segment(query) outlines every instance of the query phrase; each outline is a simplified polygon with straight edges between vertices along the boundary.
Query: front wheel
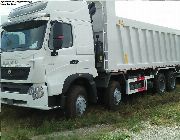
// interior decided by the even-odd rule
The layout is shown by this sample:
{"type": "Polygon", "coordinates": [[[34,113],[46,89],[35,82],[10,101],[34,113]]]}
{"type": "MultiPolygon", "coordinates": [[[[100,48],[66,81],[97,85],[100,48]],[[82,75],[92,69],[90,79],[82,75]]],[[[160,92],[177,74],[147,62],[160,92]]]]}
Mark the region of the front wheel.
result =
{"type": "Polygon", "coordinates": [[[116,110],[120,103],[122,98],[122,93],[121,88],[119,82],[115,81],[110,81],[108,88],[106,89],[105,96],[105,103],[108,109],[112,110],[116,110]]]}
{"type": "Polygon", "coordinates": [[[65,110],[66,114],[67,119],[68,118],[71,118],[84,115],[85,112],[87,108],[87,100],[86,91],[84,87],[77,85],[73,86],[72,86],[67,95],[66,106],[65,110]]]}

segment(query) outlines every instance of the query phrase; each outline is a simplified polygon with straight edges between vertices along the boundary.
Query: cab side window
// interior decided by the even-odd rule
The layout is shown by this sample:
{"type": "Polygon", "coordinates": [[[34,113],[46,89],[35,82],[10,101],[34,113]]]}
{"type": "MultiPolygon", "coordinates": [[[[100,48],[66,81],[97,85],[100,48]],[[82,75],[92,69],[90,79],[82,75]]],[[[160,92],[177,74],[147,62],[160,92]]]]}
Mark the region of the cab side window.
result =
{"type": "Polygon", "coordinates": [[[72,28],[70,24],[63,24],[63,34],[64,38],[62,46],[62,48],[67,48],[72,47],[73,43],[72,30],[72,28]]]}
{"type": "Polygon", "coordinates": [[[72,27],[70,24],[57,22],[56,24],[55,22],[51,29],[49,44],[49,47],[52,51],[54,48],[54,46],[58,46],[58,49],[67,48],[72,47],[73,45],[72,27]]]}

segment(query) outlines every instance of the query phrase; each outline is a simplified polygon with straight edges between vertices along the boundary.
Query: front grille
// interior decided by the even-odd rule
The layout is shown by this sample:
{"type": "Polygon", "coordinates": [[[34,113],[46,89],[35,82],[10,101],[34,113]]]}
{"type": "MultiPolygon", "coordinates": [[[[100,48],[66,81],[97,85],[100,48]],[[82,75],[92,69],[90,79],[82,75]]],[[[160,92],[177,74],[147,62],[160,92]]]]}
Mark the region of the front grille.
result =
{"type": "Polygon", "coordinates": [[[1,91],[3,92],[8,91],[9,93],[18,92],[20,93],[18,94],[27,94],[28,90],[32,85],[33,84],[24,84],[10,83],[1,83],[1,91]]]}
{"type": "Polygon", "coordinates": [[[30,70],[30,67],[2,67],[1,70],[1,77],[2,79],[13,80],[27,80],[30,70]]]}

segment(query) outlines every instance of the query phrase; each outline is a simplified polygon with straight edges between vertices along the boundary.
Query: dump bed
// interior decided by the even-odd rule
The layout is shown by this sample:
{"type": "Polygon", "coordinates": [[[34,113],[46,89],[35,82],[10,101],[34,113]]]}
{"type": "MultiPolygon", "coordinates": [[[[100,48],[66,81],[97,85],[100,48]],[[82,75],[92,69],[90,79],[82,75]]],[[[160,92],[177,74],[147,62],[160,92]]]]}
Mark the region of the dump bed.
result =
{"type": "Polygon", "coordinates": [[[136,21],[122,18],[115,16],[114,4],[111,2],[103,3],[104,10],[99,8],[98,9],[94,19],[95,21],[94,25],[96,34],[101,32],[101,39],[104,44],[105,56],[106,54],[105,61],[105,69],[111,71],[125,71],[131,69],[140,69],[138,68],[144,69],[149,68],[164,67],[180,65],[180,31],[175,30],[146,23],[136,21]],[[100,26],[101,23],[104,26],[100,26]]]}
{"type": "Polygon", "coordinates": [[[175,65],[180,64],[180,32],[172,29],[157,26],[131,20],[121,18],[117,18],[116,23],[116,25],[112,23],[114,27],[109,26],[107,34],[108,46],[108,61],[109,69],[115,70],[118,69],[128,69],[154,67],[171,66],[175,65]]]}

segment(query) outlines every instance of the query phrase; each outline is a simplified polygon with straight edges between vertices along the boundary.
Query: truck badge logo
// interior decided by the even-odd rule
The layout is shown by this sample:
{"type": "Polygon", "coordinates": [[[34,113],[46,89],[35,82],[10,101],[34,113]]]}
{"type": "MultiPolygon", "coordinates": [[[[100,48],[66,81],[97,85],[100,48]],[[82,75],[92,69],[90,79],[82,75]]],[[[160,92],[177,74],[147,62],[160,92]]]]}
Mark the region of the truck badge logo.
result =
{"type": "Polygon", "coordinates": [[[8,71],[9,76],[12,72],[11,70],[8,70],[8,71]]]}

